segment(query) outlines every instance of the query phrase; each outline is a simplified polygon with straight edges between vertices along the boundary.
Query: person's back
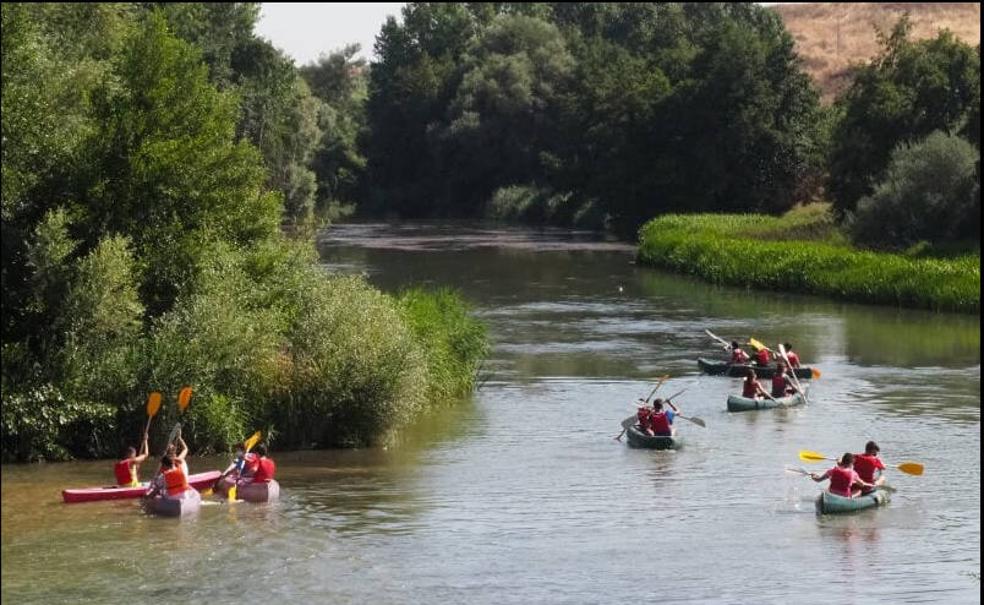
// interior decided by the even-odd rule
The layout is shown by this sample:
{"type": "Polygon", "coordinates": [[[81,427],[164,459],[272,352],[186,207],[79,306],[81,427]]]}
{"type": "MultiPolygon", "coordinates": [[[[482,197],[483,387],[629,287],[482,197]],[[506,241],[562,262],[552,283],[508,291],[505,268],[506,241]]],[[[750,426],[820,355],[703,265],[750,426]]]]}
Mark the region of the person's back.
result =
{"type": "MultiPolygon", "coordinates": [[[[885,470],[885,465],[879,457],[880,448],[875,442],[869,441],[866,445],[865,454],[854,454],[854,468],[861,480],[871,484],[879,484],[883,481],[881,477],[875,476],[881,471],[885,470]]],[[[871,488],[863,490],[863,493],[871,492],[871,488]]]]}
{"type": "Polygon", "coordinates": [[[731,364],[743,364],[747,363],[751,359],[745,351],[741,349],[737,341],[733,341],[732,343],[731,364]]]}
{"type": "Polygon", "coordinates": [[[830,482],[828,490],[831,494],[848,498],[855,497],[861,493],[861,489],[874,487],[866,482],[862,481],[853,467],[854,457],[852,453],[845,453],[837,463],[838,464],[821,475],[811,473],[809,477],[818,482],[829,478],[830,482]]]}
{"type": "Polygon", "coordinates": [[[786,355],[792,368],[800,368],[800,360],[798,356],[792,349],[792,345],[789,343],[785,343],[784,347],[786,351],[786,355]]]}
{"type": "Polygon", "coordinates": [[[253,483],[266,483],[273,479],[275,474],[276,468],[274,461],[266,456],[267,452],[265,446],[261,445],[257,447],[258,462],[257,460],[257,469],[253,476],[253,483]]]}
{"type": "Polygon", "coordinates": [[[672,423],[675,416],[675,411],[663,409],[662,401],[657,399],[654,403],[654,409],[650,419],[650,425],[653,434],[657,436],[672,436],[672,423]]]}
{"type": "Polygon", "coordinates": [[[759,349],[756,355],[756,359],[759,366],[765,367],[769,365],[770,359],[769,351],[764,348],[759,349]]]}
{"type": "Polygon", "coordinates": [[[148,457],[148,436],[145,432],[143,439],[139,455],[133,447],[128,447],[124,453],[124,458],[116,462],[114,466],[114,473],[118,486],[123,487],[137,487],[140,485],[138,477],[138,473],[139,465],[148,457]]]}

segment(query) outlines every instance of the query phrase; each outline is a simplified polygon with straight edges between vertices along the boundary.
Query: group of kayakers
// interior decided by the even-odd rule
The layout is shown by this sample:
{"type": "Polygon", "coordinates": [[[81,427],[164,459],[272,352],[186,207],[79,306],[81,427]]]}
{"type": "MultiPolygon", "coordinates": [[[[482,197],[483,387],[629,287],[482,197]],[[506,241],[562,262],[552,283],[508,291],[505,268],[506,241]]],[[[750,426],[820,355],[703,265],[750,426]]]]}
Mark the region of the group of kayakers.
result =
{"type": "Polygon", "coordinates": [[[679,410],[671,401],[657,398],[652,403],[652,407],[648,406],[645,400],[640,399],[641,404],[638,409],[637,416],[638,427],[640,431],[649,436],[671,436],[673,420],[679,410]],[[671,408],[665,410],[665,406],[671,408]]]}
{"type": "MultiPolygon", "coordinates": [[[[189,448],[178,431],[175,443],[169,443],[154,479],[151,483],[147,497],[164,496],[170,498],[181,498],[190,488],[188,481],[189,473],[187,459],[189,448]]],[[[248,451],[244,442],[236,445],[234,460],[218,479],[231,478],[238,484],[265,483],[273,480],[276,470],[276,466],[273,460],[267,456],[267,448],[262,444],[257,445],[252,453],[248,451]]],[[[137,487],[141,485],[138,477],[139,467],[148,458],[148,434],[144,433],[139,453],[132,447],[126,448],[123,458],[115,463],[114,470],[118,487],[137,487]]]]}
{"type": "MultiPolygon", "coordinates": [[[[791,343],[784,343],[786,355],[785,359],[764,347],[760,347],[754,358],[754,363],[761,368],[768,368],[770,362],[774,359],[776,364],[771,381],[771,388],[768,392],[758,380],[754,367],[748,366],[742,388],[742,397],[749,398],[776,398],[783,397],[797,393],[799,390],[794,381],[790,378],[790,374],[800,367],[800,361],[798,355],[793,351],[791,343]]],[[[749,363],[750,356],[742,349],[737,341],[733,341],[731,347],[731,354],[730,363],[744,365],[749,363]]]]}

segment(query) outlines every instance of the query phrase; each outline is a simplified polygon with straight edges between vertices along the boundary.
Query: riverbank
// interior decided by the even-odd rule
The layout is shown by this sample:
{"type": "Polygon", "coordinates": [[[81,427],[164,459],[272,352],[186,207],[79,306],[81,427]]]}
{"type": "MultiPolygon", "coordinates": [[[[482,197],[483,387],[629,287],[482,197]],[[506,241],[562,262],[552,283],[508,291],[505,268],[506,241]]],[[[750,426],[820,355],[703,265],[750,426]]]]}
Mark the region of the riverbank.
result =
{"type": "Polygon", "coordinates": [[[944,259],[865,251],[852,247],[840,233],[822,205],[817,205],[776,217],[752,214],[736,215],[667,215],[649,221],[640,229],[638,257],[642,263],[701,278],[712,283],[824,296],[855,302],[944,311],[978,313],[980,306],[980,253],[944,259]]]}

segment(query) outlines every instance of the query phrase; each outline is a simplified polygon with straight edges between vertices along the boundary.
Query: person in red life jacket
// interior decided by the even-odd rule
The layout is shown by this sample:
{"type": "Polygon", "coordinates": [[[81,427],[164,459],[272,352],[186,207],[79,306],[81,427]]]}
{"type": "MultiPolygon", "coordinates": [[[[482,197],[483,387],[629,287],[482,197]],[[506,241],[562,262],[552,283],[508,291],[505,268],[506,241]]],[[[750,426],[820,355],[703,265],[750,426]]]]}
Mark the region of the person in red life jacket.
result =
{"type": "Polygon", "coordinates": [[[187,445],[183,440],[179,431],[177,439],[177,445],[174,443],[168,444],[166,451],[166,455],[170,456],[174,463],[180,466],[185,475],[189,477],[189,468],[186,460],[189,449],[187,445]],[[179,445],[181,448],[179,452],[178,449],[179,445]]]}
{"type": "Polygon", "coordinates": [[[746,376],[743,382],[742,397],[749,398],[767,397],[768,395],[757,379],[756,374],[752,368],[748,368],[746,376]]]}
{"type": "Polygon", "coordinates": [[[273,479],[276,471],[276,466],[273,460],[267,457],[267,451],[265,446],[261,444],[257,446],[256,450],[257,456],[257,467],[251,480],[255,483],[267,483],[273,479]]]}
{"type": "Polygon", "coordinates": [[[832,494],[848,498],[860,496],[861,490],[867,488],[874,489],[875,486],[862,480],[853,468],[854,456],[850,453],[845,453],[838,462],[836,466],[819,475],[810,472],[810,477],[817,482],[829,479],[830,483],[828,490],[832,494]]]}
{"type": "Polygon", "coordinates": [[[792,350],[792,345],[789,343],[784,343],[784,347],[786,351],[786,354],[790,364],[793,369],[799,368],[801,367],[799,358],[797,354],[792,350]]]}
{"type": "Polygon", "coordinates": [[[640,431],[649,435],[653,435],[651,428],[651,416],[652,410],[647,405],[644,399],[640,398],[638,401],[637,422],[640,431]]]}
{"type": "Polygon", "coordinates": [[[762,348],[757,351],[755,358],[758,365],[762,367],[766,367],[770,364],[771,358],[770,352],[767,348],[762,348]]]}
{"type": "MultiPolygon", "coordinates": [[[[258,469],[260,457],[256,452],[249,452],[244,455],[244,464],[240,476],[248,478],[253,476],[258,469]]],[[[259,450],[259,446],[257,446],[257,450],[259,450]]]]}
{"type": "Polygon", "coordinates": [[[745,351],[741,349],[737,341],[733,341],[731,345],[731,356],[730,363],[738,365],[748,363],[750,359],[749,355],[745,351]]]}
{"type": "Polygon", "coordinates": [[[161,473],[147,495],[148,499],[160,494],[170,498],[181,498],[190,488],[187,477],[177,462],[168,455],[165,455],[161,460],[161,473]]]}
{"type": "Polygon", "coordinates": [[[785,364],[780,361],[777,365],[776,371],[771,381],[771,394],[773,398],[784,397],[796,391],[795,388],[791,382],[786,372],[785,364]]]}
{"type": "MultiPolygon", "coordinates": [[[[884,484],[886,478],[881,474],[886,468],[882,460],[878,457],[880,450],[879,446],[873,440],[866,443],[864,454],[854,454],[854,468],[861,480],[874,486],[879,486],[884,484]]],[[[867,494],[874,490],[874,487],[862,489],[862,494],[867,494]]]]}
{"type": "Polygon", "coordinates": [[[132,447],[128,447],[124,453],[124,458],[118,461],[114,466],[114,472],[118,486],[123,487],[139,487],[138,473],[139,465],[145,461],[148,456],[148,436],[146,432],[143,437],[140,454],[132,447]]]}
{"type": "Polygon", "coordinates": [[[668,401],[664,402],[672,409],[663,411],[663,400],[657,398],[653,402],[653,411],[650,417],[650,427],[653,435],[660,436],[672,436],[672,425],[674,417],[679,410],[672,402],[668,401]]]}

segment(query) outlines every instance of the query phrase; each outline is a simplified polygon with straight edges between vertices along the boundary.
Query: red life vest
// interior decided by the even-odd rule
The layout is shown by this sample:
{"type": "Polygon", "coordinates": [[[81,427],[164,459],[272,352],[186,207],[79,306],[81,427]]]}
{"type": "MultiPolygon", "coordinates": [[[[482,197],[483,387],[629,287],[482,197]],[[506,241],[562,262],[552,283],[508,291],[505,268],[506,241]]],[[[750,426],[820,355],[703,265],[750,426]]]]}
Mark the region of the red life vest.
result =
{"type": "Polygon", "coordinates": [[[650,408],[643,407],[639,407],[637,414],[637,420],[640,426],[644,429],[648,428],[651,412],[650,408]]]}
{"type": "Polygon", "coordinates": [[[122,486],[130,486],[137,481],[136,470],[135,468],[131,466],[131,460],[128,458],[119,461],[115,464],[114,469],[117,485],[122,486]]]}
{"type": "Polygon", "coordinates": [[[259,458],[257,454],[253,453],[247,453],[244,458],[245,462],[245,474],[251,475],[256,473],[259,462],[259,458]]]}
{"type": "Polygon", "coordinates": [[[742,349],[738,348],[732,351],[731,362],[733,364],[743,364],[749,362],[749,357],[742,349]]]}
{"type": "Polygon", "coordinates": [[[830,487],[829,490],[831,493],[845,497],[851,497],[852,493],[852,487],[858,474],[851,468],[844,468],[837,466],[829,470],[830,487]]]}
{"type": "Polygon", "coordinates": [[[787,357],[789,361],[793,368],[800,368],[800,361],[797,354],[791,351],[787,351],[787,357]]]}
{"type": "Polygon", "coordinates": [[[276,470],[275,463],[269,458],[264,457],[259,459],[257,471],[254,475],[253,480],[254,483],[265,483],[273,479],[276,470]]]}
{"type": "Polygon", "coordinates": [[[670,423],[666,413],[661,411],[650,416],[651,427],[655,435],[671,435],[672,431],[670,423]]]}
{"type": "Polygon", "coordinates": [[[163,471],[167,493],[168,497],[174,497],[182,493],[190,488],[185,475],[179,466],[171,469],[163,471]]]}
{"type": "Polygon", "coordinates": [[[766,349],[760,349],[757,354],[757,360],[759,365],[763,366],[767,366],[770,360],[769,351],[766,349]]]}
{"type": "Polygon", "coordinates": [[[772,394],[774,397],[783,396],[785,395],[786,385],[787,379],[785,375],[775,374],[772,379],[772,394]]]}
{"type": "Polygon", "coordinates": [[[742,396],[746,398],[754,398],[758,392],[758,388],[759,384],[757,380],[750,380],[746,378],[743,382],[742,396]]]}
{"type": "Polygon", "coordinates": [[[868,483],[874,483],[876,470],[885,470],[883,462],[876,456],[870,456],[866,454],[855,454],[854,461],[854,469],[862,480],[868,483]]]}

